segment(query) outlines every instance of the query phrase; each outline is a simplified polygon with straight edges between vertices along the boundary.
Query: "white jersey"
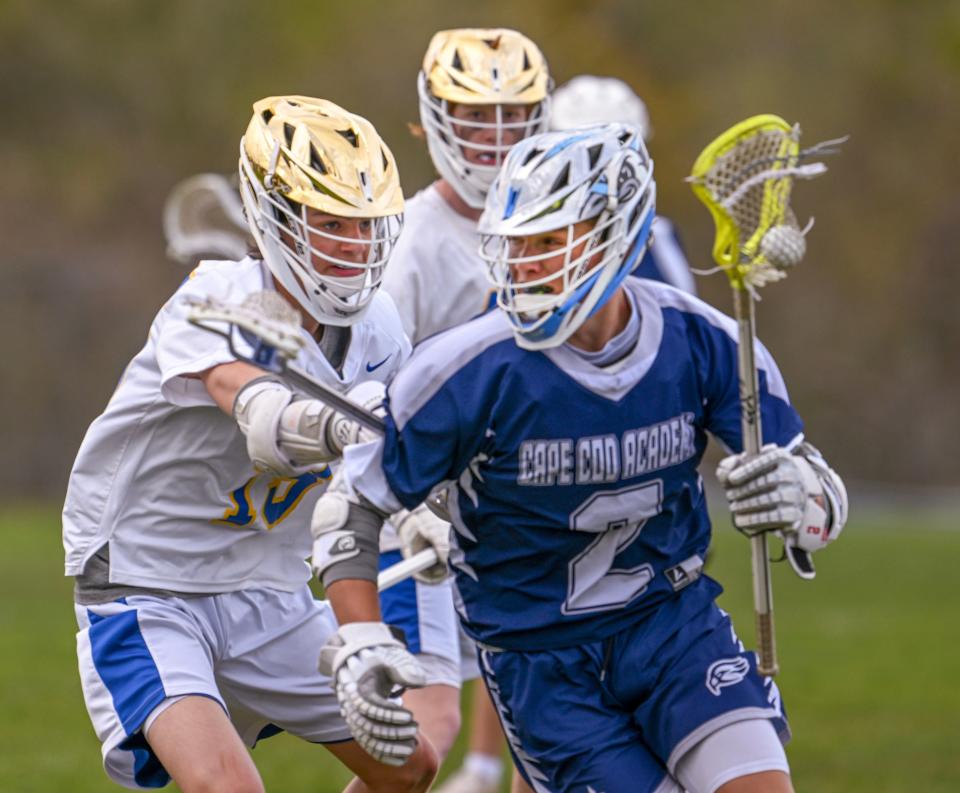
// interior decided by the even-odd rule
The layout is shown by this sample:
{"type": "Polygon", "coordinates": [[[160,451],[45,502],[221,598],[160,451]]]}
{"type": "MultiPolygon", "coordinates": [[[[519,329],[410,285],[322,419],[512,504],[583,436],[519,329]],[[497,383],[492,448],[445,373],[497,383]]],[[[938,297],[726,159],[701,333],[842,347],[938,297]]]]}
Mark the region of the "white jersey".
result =
{"type": "MultiPolygon", "coordinates": [[[[229,302],[241,302],[247,295],[273,286],[263,262],[249,258],[239,262],[202,262],[155,317],[145,347],[132,359],[105,411],[89,428],[71,473],[63,516],[66,575],[80,575],[93,554],[108,543],[111,583],[190,593],[217,593],[257,587],[294,591],[310,578],[306,560],[313,544],[309,524],[312,508],[330,476],[328,469],[291,479],[257,471],[248,457],[245,438],[234,419],[220,411],[196,374],[234,360],[223,338],[189,324],[184,298],[209,296],[229,302]]],[[[353,325],[350,345],[340,374],[331,367],[311,337],[295,363],[315,377],[343,393],[363,380],[388,380],[411,351],[390,296],[378,292],[362,320],[353,325]]]]}
{"type": "MultiPolygon", "coordinates": [[[[393,298],[400,314],[404,329],[414,345],[426,338],[472,319],[492,307],[496,295],[487,277],[487,267],[479,253],[480,240],[476,222],[457,213],[443,197],[434,183],[420,191],[405,203],[403,230],[385,272],[383,287],[393,298]]],[[[392,526],[388,522],[381,533],[381,551],[398,549],[400,544],[392,526]]]]}
{"type": "Polygon", "coordinates": [[[457,213],[441,195],[434,184],[420,191],[405,204],[404,228],[385,272],[383,288],[390,293],[397,305],[405,330],[413,343],[474,318],[492,306],[493,289],[487,279],[487,268],[479,253],[480,240],[476,222],[457,213]]]}

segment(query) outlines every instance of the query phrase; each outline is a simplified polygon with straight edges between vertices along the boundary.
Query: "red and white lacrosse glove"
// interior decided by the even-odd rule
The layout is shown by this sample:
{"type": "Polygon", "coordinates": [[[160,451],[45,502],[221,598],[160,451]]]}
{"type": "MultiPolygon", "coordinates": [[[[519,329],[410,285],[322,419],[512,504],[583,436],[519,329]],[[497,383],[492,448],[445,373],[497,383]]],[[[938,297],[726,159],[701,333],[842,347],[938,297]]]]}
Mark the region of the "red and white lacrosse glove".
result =
{"type": "Polygon", "coordinates": [[[796,573],[803,578],[812,579],[815,575],[811,554],[837,539],[846,521],[847,511],[846,491],[842,481],[829,467],[815,448],[805,442],[792,451],[770,444],[763,446],[758,455],[750,456],[745,453],[728,456],[721,461],[716,472],[717,479],[724,488],[734,526],[748,536],[772,530],[782,536],[787,557],[796,573]]]}

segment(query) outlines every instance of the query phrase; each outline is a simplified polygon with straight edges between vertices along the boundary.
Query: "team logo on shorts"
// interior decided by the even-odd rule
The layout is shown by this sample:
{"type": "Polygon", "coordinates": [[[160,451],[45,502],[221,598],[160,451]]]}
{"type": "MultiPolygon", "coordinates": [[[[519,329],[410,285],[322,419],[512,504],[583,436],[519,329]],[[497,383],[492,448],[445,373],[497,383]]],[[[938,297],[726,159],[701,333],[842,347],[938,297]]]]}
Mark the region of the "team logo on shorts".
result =
{"type": "Polygon", "coordinates": [[[706,676],[706,686],[713,695],[719,696],[722,688],[734,685],[741,682],[746,677],[749,670],[749,663],[745,658],[740,657],[717,660],[708,668],[706,676]]]}

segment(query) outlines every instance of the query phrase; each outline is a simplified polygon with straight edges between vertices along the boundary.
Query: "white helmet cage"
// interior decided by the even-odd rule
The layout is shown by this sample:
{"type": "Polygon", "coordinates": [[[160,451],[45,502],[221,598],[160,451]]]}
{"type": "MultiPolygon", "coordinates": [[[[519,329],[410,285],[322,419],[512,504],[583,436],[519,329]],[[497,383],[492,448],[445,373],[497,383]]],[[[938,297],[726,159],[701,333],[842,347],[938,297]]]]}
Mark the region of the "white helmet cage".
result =
{"type": "Polygon", "coordinates": [[[545,131],[548,127],[551,82],[543,56],[533,42],[515,31],[505,30],[462,29],[437,33],[429,48],[417,82],[420,118],[434,167],[470,207],[482,210],[486,195],[508,152],[517,140],[545,131]],[[494,121],[476,121],[453,118],[452,109],[456,105],[489,106],[495,109],[494,121]],[[529,108],[529,113],[521,121],[504,121],[505,108],[529,108]],[[468,151],[483,162],[471,162],[467,157],[468,151]],[[490,135],[476,135],[476,131],[490,131],[490,135]]]}
{"type": "Polygon", "coordinates": [[[478,227],[481,234],[481,254],[489,266],[489,277],[498,294],[498,305],[511,320],[518,345],[527,349],[542,349],[561,345],[613,295],[648,247],[655,210],[655,186],[652,163],[636,128],[626,124],[608,124],[575,130],[546,133],[524,140],[511,150],[490,192],[478,227]],[[560,230],[566,234],[566,245],[558,250],[526,255],[526,237],[560,230]],[[517,266],[552,259],[562,254],[563,267],[522,283],[514,280],[517,266]],[[575,239],[575,224],[594,218],[595,222],[581,237],[575,239]]]}
{"type": "Polygon", "coordinates": [[[257,115],[240,144],[240,191],[249,228],[272,274],[310,316],[322,324],[345,326],[359,321],[380,285],[385,267],[402,228],[402,197],[393,159],[369,122],[325,101],[299,97],[283,97],[280,101],[302,110],[283,123],[280,137],[270,123],[275,112],[285,109],[282,104],[258,108],[265,123],[255,125],[257,115]],[[339,235],[310,224],[308,214],[310,207],[336,217],[361,221],[361,230],[357,237],[339,235]],[[331,241],[331,250],[349,246],[355,253],[345,258],[316,247],[317,240],[331,241]],[[315,267],[321,261],[357,274],[323,274],[315,267]],[[318,128],[311,115],[315,115],[333,128],[318,128]],[[266,163],[253,162],[251,152],[259,153],[266,163]]]}
{"type": "Polygon", "coordinates": [[[648,111],[645,103],[628,84],[619,78],[584,74],[575,77],[557,88],[552,95],[550,122],[552,130],[560,130],[589,125],[619,122],[635,125],[646,143],[652,137],[652,129],[648,111]]]}

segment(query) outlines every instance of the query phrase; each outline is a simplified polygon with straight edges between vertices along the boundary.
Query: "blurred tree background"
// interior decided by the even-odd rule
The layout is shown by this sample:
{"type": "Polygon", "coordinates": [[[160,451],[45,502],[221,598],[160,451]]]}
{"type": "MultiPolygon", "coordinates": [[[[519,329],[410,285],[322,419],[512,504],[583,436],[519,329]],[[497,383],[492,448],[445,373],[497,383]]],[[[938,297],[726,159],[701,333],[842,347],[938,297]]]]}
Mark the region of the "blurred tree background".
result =
{"type": "MultiPolygon", "coordinates": [[[[745,116],[768,111],[802,122],[807,143],[850,133],[852,138],[825,178],[797,187],[797,215],[818,217],[806,261],[785,283],[765,289],[758,313],[760,334],[777,358],[814,441],[850,481],[946,488],[960,482],[958,385],[960,204],[955,144],[960,126],[960,2],[869,0],[705,4],[694,0],[542,0],[474,2],[468,6],[429,0],[387,3],[370,0],[165,0],[5,0],[0,7],[0,150],[3,289],[0,304],[3,459],[0,492],[9,498],[60,498],[83,431],[102,408],[128,359],[143,345],[150,319],[187,272],[166,259],[159,218],[165,197],[176,181],[199,171],[232,171],[253,100],[269,94],[301,93],[327,97],[371,119],[395,151],[408,195],[431,181],[432,170],[423,144],[408,133],[406,123],[417,120],[415,77],[428,40],[436,29],[471,25],[517,27],[543,48],[558,84],[582,72],[621,76],[646,100],[653,120],[660,209],[679,224],[692,263],[709,267],[713,225],[682,180],[704,143],[745,116]]],[[[702,296],[729,311],[727,281],[720,275],[698,281],[702,296]]]]}

